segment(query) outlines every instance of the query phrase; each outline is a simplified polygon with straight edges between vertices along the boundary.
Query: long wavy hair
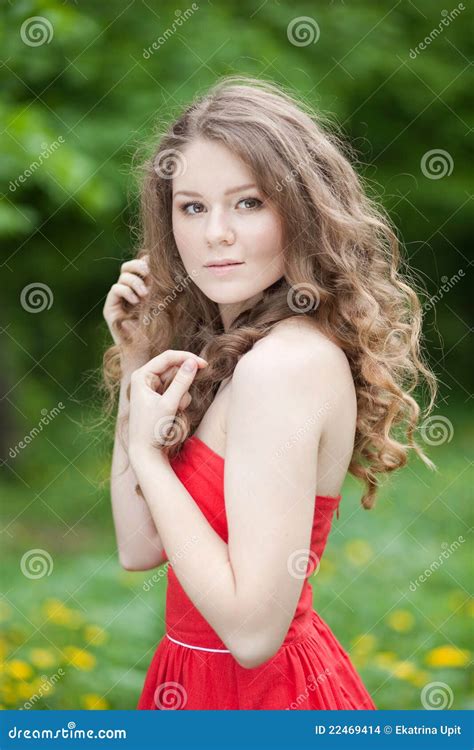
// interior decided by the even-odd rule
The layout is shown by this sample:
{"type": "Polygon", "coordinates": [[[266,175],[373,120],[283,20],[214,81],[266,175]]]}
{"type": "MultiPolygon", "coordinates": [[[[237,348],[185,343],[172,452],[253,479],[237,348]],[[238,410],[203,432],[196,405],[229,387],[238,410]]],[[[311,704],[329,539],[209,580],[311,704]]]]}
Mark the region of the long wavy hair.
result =
{"type": "MultiPolygon", "coordinates": [[[[412,448],[429,468],[435,468],[414,437],[422,412],[413,392],[423,379],[430,396],[423,417],[432,410],[436,393],[436,379],[424,360],[421,348],[422,312],[414,282],[400,272],[401,261],[398,238],[385,213],[369,195],[354,167],[355,155],[335,126],[278,84],[247,77],[227,76],[192,102],[161,136],[154,134],[152,148],[139,167],[140,205],[136,257],[149,256],[150,293],[134,307],[123,302],[123,318],[116,323],[119,331],[125,319],[132,319],[148,342],[150,359],[166,349],[187,350],[205,357],[209,364],[197,373],[189,392],[192,402],[184,409],[179,409],[161,448],[170,459],[178,454],[185,439],[195,431],[223,379],[231,376],[239,359],[278,322],[289,317],[305,316],[345,352],[352,371],[357,397],[357,421],[354,448],[348,471],[366,483],[360,503],[367,509],[373,507],[381,475],[404,466],[412,448]],[[205,296],[185,271],[174,238],[172,227],[172,176],[184,165],[183,147],[200,137],[226,146],[249,166],[260,189],[275,206],[283,221],[284,277],[263,291],[260,301],[240,314],[225,333],[217,304],[205,296]]],[[[104,353],[103,372],[110,412],[121,380],[120,347],[114,344],[104,353]]]]}

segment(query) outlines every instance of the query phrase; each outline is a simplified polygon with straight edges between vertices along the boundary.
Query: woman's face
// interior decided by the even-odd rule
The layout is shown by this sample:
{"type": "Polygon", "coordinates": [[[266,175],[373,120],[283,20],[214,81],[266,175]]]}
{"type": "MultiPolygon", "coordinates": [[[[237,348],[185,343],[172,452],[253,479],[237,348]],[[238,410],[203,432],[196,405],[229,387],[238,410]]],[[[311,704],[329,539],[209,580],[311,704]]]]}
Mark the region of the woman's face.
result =
{"type": "Polygon", "coordinates": [[[225,146],[206,139],[197,139],[183,148],[184,168],[173,179],[173,197],[172,220],[175,241],[187,273],[206,296],[220,305],[221,313],[231,304],[233,310],[245,309],[245,302],[259,299],[261,292],[283,276],[282,224],[279,216],[256,185],[250,169],[225,146]],[[206,267],[206,264],[218,262],[226,259],[237,261],[241,264],[219,269],[206,267]]]}

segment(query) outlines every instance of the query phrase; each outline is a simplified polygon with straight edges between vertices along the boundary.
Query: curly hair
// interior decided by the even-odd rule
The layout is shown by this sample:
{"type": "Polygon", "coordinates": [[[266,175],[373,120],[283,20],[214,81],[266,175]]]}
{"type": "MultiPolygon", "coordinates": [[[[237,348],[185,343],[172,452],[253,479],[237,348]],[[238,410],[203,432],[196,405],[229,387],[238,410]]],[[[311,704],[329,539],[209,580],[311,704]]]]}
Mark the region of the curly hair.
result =
{"type": "MultiPolygon", "coordinates": [[[[231,376],[239,359],[281,320],[303,314],[344,351],[351,368],[357,396],[357,419],[354,449],[348,471],[366,483],[361,500],[363,508],[373,508],[381,475],[406,465],[410,448],[431,468],[435,466],[413,438],[422,412],[413,392],[421,378],[428,387],[430,399],[424,417],[432,410],[436,393],[436,378],[424,360],[421,348],[422,311],[413,280],[400,272],[401,261],[398,238],[385,213],[369,195],[355,169],[353,151],[330,121],[275,83],[243,76],[226,76],[192,102],[160,138],[153,136],[153,149],[139,166],[140,192],[139,228],[136,257],[149,256],[150,294],[133,308],[125,301],[123,319],[134,319],[149,343],[150,358],[167,349],[187,350],[206,358],[209,366],[198,371],[189,392],[192,398],[190,405],[176,414],[174,436],[161,447],[170,459],[178,454],[185,439],[194,432],[223,380],[231,376]],[[258,302],[235,319],[227,332],[223,328],[217,304],[202,293],[186,272],[174,240],[172,225],[172,175],[181,166],[183,147],[200,137],[226,146],[249,167],[260,190],[272,201],[283,221],[284,276],[265,290],[258,302]]],[[[112,407],[121,377],[119,346],[113,345],[105,351],[103,364],[104,380],[112,407]]]]}

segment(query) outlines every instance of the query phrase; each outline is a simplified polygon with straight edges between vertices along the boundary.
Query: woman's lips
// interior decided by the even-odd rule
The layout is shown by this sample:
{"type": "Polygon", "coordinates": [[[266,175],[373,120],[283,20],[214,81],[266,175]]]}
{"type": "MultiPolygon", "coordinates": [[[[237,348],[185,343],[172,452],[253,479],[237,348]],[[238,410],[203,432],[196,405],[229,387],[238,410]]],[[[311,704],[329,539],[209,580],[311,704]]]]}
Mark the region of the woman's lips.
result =
{"type": "Polygon", "coordinates": [[[207,270],[213,273],[217,276],[221,276],[225,275],[242,266],[245,263],[234,263],[230,264],[215,266],[206,266],[207,270]]]}

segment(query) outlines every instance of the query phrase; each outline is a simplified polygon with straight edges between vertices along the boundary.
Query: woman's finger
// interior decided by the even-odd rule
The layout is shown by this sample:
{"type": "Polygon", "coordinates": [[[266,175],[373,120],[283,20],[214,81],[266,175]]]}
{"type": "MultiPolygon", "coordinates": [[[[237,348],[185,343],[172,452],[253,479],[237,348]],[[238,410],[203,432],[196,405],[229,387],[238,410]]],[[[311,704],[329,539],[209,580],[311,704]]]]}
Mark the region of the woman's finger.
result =
{"type": "Polygon", "coordinates": [[[169,403],[171,407],[177,409],[181,399],[188,391],[193,381],[198,368],[198,364],[195,358],[188,357],[179,369],[174,378],[168,387],[163,397],[169,403]]]}
{"type": "Polygon", "coordinates": [[[192,400],[192,397],[190,393],[186,393],[181,399],[179,404],[179,408],[183,410],[185,410],[190,404],[192,400]]]}
{"type": "Polygon", "coordinates": [[[146,276],[149,272],[149,266],[147,260],[143,259],[133,259],[122,263],[120,268],[121,272],[127,272],[138,273],[141,275],[146,276]]]}
{"type": "Polygon", "coordinates": [[[124,284],[117,283],[112,285],[111,289],[112,295],[118,301],[122,298],[128,301],[132,304],[136,304],[140,301],[140,297],[128,286],[124,284]]]}
{"type": "Polygon", "coordinates": [[[161,375],[167,369],[174,365],[180,367],[187,358],[195,359],[198,363],[198,367],[203,367],[207,365],[207,361],[204,359],[188,351],[182,350],[170,350],[165,351],[149,360],[142,368],[143,373],[152,373],[161,375]]]}
{"type": "Polygon", "coordinates": [[[122,283],[128,285],[138,294],[144,297],[149,291],[146,285],[140,276],[134,273],[122,272],[118,280],[118,283],[122,283]]]}

